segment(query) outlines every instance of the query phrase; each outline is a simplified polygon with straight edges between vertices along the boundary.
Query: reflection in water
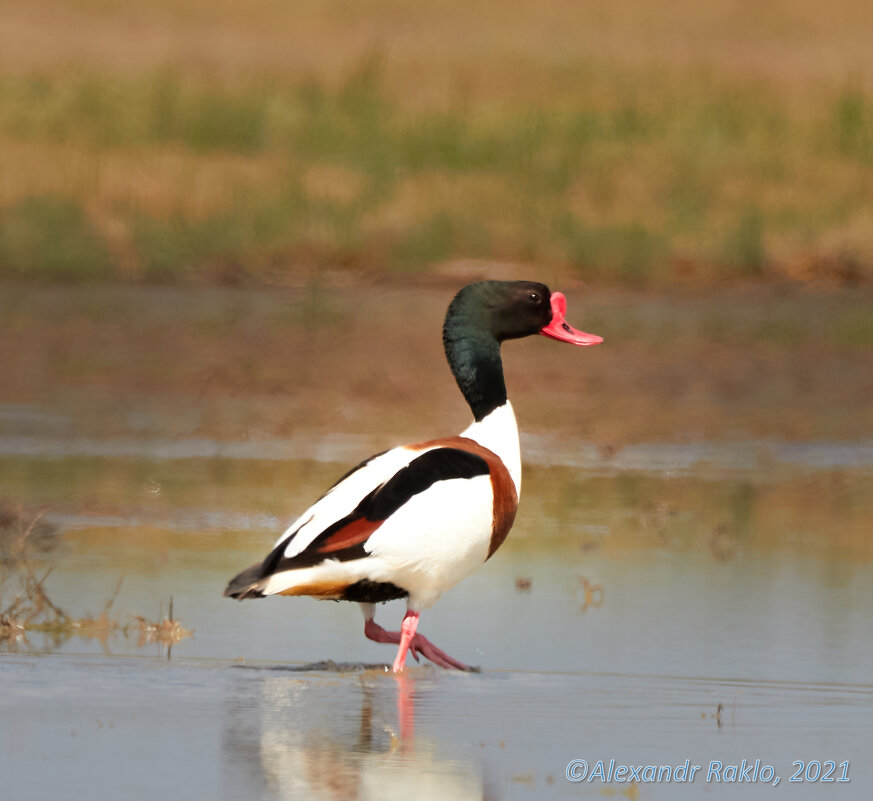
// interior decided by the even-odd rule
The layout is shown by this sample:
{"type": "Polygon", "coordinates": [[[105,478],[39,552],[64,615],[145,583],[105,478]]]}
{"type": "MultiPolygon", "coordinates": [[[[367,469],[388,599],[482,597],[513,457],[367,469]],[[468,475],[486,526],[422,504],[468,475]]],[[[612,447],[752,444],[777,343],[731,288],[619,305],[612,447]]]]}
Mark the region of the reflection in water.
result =
{"type": "Polygon", "coordinates": [[[446,745],[415,734],[415,705],[433,679],[420,679],[408,672],[397,677],[372,670],[362,671],[355,684],[348,682],[349,675],[314,674],[276,668],[246,670],[248,681],[236,683],[240,693],[229,699],[222,744],[227,794],[238,798],[253,797],[282,800],[303,798],[330,801],[359,801],[391,799],[460,800],[489,798],[479,767],[445,752],[446,745]]]}
{"type": "Polygon", "coordinates": [[[851,780],[832,795],[840,801],[868,801],[870,788],[867,766],[872,748],[873,685],[860,683],[673,677],[652,674],[488,672],[461,675],[414,667],[405,681],[373,670],[334,672],[324,670],[240,669],[223,660],[64,656],[36,657],[4,654],[0,661],[0,799],[19,801],[98,798],[115,801],[198,800],[313,801],[503,799],[537,801],[546,798],[625,798],[628,784],[569,785],[564,777],[568,760],[580,758],[652,765],[705,764],[716,758],[726,765],[760,757],[776,767],[788,792],[761,785],[708,785],[701,776],[694,785],[641,784],[638,798],[650,801],[708,798],[765,801],[782,798],[815,801],[827,796],[820,784],[788,785],[793,759],[849,761],[851,780]]]}

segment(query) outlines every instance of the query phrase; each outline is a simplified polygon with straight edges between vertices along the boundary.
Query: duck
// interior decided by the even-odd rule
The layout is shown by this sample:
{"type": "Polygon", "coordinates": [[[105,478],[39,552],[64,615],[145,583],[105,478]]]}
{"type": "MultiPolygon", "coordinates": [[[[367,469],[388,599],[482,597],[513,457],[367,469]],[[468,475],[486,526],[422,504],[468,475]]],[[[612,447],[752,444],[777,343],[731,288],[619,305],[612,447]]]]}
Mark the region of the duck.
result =
{"type": "Polygon", "coordinates": [[[514,522],[521,489],[521,458],[519,432],[513,408],[508,399],[500,350],[503,341],[537,335],[577,346],[597,345],[603,338],[575,329],[566,322],[567,298],[536,281],[487,281],[465,285],[450,302],[443,327],[444,351],[453,376],[472,413],[473,421],[461,434],[399,446],[370,457],[348,471],[286,529],[265,558],[231,578],[223,595],[241,601],[278,595],[357,602],[364,615],[364,636],[372,641],[399,646],[392,667],[394,674],[404,671],[408,653],[418,662],[422,656],[441,668],[465,671],[475,669],[443,652],[417,630],[421,613],[431,607],[442,595],[489,560],[505,540],[514,522]],[[376,604],[406,598],[407,608],[398,631],[388,631],[375,622],[376,604]]]}

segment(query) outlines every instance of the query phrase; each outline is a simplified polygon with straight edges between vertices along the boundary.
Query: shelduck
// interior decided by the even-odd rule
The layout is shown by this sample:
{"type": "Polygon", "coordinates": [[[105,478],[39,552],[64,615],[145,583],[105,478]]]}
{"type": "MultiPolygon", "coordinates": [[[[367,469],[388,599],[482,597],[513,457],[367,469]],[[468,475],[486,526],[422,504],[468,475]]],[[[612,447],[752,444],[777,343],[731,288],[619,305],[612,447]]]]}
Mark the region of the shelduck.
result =
{"type": "Polygon", "coordinates": [[[537,334],[583,347],[602,342],[602,338],[573,329],[565,320],[566,297],[538,282],[483,281],[461,288],[449,306],[443,330],[445,353],[458,385],[473,414],[474,421],[461,435],[397,447],[370,457],[343,476],[283,533],[265,559],[231,578],[224,595],[241,600],[279,594],[358,602],[365,616],[364,635],[371,640],[399,645],[392,671],[402,671],[409,651],[418,662],[420,655],[445,668],[466,670],[470,667],[448,655],[416,631],[421,611],[430,607],[442,593],[472,573],[493,555],[506,538],[515,518],[521,484],[520,444],[516,419],[506,391],[500,351],[502,341],[537,334]],[[407,597],[407,610],[399,631],[387,631],[375,622],[375,604],[407,597]]]}

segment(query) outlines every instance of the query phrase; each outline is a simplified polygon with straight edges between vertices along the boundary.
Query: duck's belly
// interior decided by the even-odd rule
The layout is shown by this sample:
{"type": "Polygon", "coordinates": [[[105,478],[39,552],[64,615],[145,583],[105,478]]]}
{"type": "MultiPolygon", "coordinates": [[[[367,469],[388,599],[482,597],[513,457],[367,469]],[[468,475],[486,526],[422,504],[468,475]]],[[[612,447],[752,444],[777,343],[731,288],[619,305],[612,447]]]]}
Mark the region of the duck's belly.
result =
{"type": "Polygon", "coordinates": [[[493,523],[493,493],[490,476],[485,475],[467,479],[455,479],[438,482],[396,511],[370,538],[365,546],[371,555],[367,578],[372,581],[389,582],[409,592],[411,608],[423,609],[435,602],[441,593],[475,571],[487,558],[491,539],[493,523]]]}

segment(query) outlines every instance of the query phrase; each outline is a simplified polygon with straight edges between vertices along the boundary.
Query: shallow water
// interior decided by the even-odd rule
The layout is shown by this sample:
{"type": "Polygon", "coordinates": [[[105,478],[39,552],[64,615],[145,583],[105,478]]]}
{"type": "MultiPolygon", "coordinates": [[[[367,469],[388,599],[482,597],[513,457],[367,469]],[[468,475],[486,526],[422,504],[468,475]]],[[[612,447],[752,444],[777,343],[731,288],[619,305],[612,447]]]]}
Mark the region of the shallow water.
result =
{"type": "MultiPolygon", "coordinates": [[[[130,450],[79,453],[46,444],[40,453],[5,453],[0,461],[3,486],[58,528],[36,565],[56,567],[45,585],[53,599],[77,614],[98,613],[122,574],[125,579],[112,611],[122,622],[142,613],[157,618],[173,596],[176,617],[195,634],[168,649],[117,633],[106,638],[27,636],[0,652],[0,760],[5,798],[214,798],[314,799],[599,797],[616,792],[631,798],[722,797],[822,797],[822,782],[789,782],[798,761],[834,762],[832,792],[840,798],[867,798],[873,782],[873,633],[870,528],[873,481],[867,464],[832,464],[846,453],[836,447],[822,466],[821,447],[779,469],[769,460],[737,464],[732,446],[718,458],[733,461],[730,469],[691,470],[665,449],[661,467],[548,466],[534,458],[527,468],[524,502],[514,533],[497,557],[423,615],[421,629],[448,652],[483,669],[467,676],[415,665],[400,680],[373,666],[392,660],[394,648],[365,641],[355,605],[282,598],[240,604],[221,598],[223,583],[233,572],[262,555],[294,505],[312,497],[344,468],[331,460],[255,461],[232,449],[209,457],[130,450]],[[631,785],[598,774],[597,763],[654,768],[701,765],[691,782],[642,781],[631,785]],[[741,789],[713,777],[710,763],[743,766],[744,759],[781,777],[778,786],[746,778],[741,789]],[[584,758],[594,781],[569,782],[567,765],[584,758]]],[[[396,628],[404,609],[396,602],[379,608],[378,620],[396,628]]]]}
{"type": "MultiPolygon", "coordinates": [[[[356,461],[403,438],[450,430],[460,405],[443,375],[437,335],[396,341],[396,319],[377,319],[371,350],[389,349],[416,385],[371,373],[371,354],[343,351],[362,331],[364,311],[384,307],[383,291],[343,294],[333,321],[318,328],[302,302],[270,292],[117,289],[61,292],[24,288],[5,298],[4,382],[0,395],[0,612],[18,586],[3,553],[7,512],[41,513],[42,532],[31,562],[52,600],[76,617],[98,616],[124,578],[109,613],[125,630],[40,635],[0,642],[0,801],[203,799],[284,799],[811,798],[868,799],[873,785],[873,460],[867,343],[827,338],[842,318],[810,298],[778,311],[787,320],[818,320],[802,353],[754,332],[773,319],[772,303],[758,301],[746,323],[747,300],[690,305],[604,298],[594,310],[614,350],[590,353],[568,372],[565,353],[519,347],[508,368],[524,434],[525,484],[517,523],[500,553],[422,616],[421,631],[451,654],[482,669],[464,675],[412,664],[401,678],[385,673],[395,649],[366,641],[355,605],[281,598],[239,604],[220,597],[227,578],[263,556],[285,524],[356,461]],[[169,647],[141,640],[135,616],[159,620],[172,601],[175,615],[193,635],[169,647]],[[729,324],[707,348],[694,349],[714,308],[729,324]],[[586,780],[572,783],[565,774],[572,760],[586,760],[586,780]],[[621,764],[640,770],[637,783],[618,781],[621,764]],[[353,408],[323,403],[324,384],[329,397],[356,399],[353,408]],[[673,771],[687,762],[695,778],[677,782],[673,771]]],[[[403,311],[438,333],[443,294],[403,290],[403,311]]],[[[379,608],[377,620],[395,629],[405,610],[397,602],[379,608]]]]}
{"type": "Polygon", "coordinates": [[[5,788],[12,798],[205,798],[324,799],[600,797],[610,789],[636,798],[721,797],[823,797],[822,784],[789,784],[793,760],[849,760],[849,783],[831,785],[840,798],[867,798],[873,686],[666,677],[650,674],[543,673],[490,671],[462,676],[417,667],[401,680],[378,672],[294,672],[263,664],[244,669],[220,660],[178,660],[12,656],[0,666],[6,691],[2,735],[5,788]],[[642,766],[702,765],[690,783],[640,783],[634,788],[615,782],[571,783],[564,777],[569,761],[585,758],[594,771],[598,760],[642,766]],[[773,768],[783,787],[747,782],[740,788],[706,780],[713,760],[729,765],[757,759],[773,768]]]}

